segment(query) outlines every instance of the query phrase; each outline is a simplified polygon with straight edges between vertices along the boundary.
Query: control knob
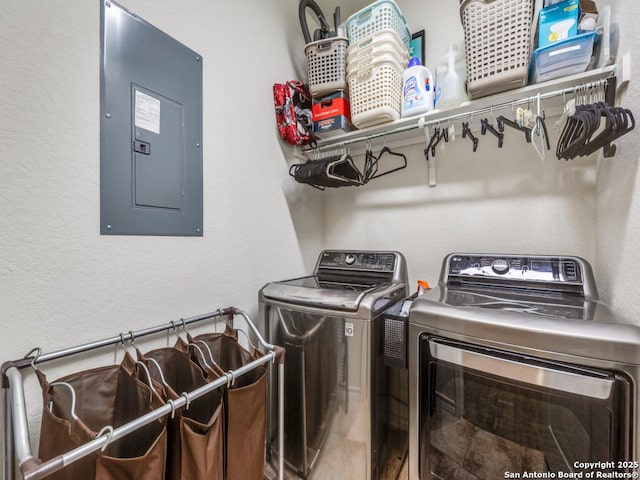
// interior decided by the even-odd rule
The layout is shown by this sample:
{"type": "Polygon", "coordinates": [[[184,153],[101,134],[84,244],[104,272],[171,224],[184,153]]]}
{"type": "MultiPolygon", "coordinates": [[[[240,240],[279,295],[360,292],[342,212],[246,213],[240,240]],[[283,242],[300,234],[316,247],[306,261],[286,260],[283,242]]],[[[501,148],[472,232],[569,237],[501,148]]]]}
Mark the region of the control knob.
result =
{"type": "Polygon", "coordinates": [[[501,275],[507,273],[509,270],[509,263],[504,259],[497,259],[492,262],[492,268],[494,272],[501,275]]]}
{"type": "Polygon", "coordinates": [[[345,258],[345,263],[348,265],[352,265],[354,264],[356,260],[356,256],[353,254],[347,254],[345,258]]]}

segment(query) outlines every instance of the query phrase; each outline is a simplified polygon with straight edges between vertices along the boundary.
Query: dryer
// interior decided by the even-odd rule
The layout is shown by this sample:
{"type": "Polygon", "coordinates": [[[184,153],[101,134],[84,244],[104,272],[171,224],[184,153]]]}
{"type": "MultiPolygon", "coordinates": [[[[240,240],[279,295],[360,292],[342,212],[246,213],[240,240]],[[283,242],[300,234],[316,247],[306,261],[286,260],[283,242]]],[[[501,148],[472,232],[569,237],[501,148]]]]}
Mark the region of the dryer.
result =
{"type": "Polygon", "coordinates": [[[409,480],[447,480],[511,478],[637,478],[640,453],[640,325],[616,314],[600,301],[591,267],[583,258],[568,256],[453,253],[444,259],[439,285],[415,300],[409,314],[410,440],[409,480]]]}

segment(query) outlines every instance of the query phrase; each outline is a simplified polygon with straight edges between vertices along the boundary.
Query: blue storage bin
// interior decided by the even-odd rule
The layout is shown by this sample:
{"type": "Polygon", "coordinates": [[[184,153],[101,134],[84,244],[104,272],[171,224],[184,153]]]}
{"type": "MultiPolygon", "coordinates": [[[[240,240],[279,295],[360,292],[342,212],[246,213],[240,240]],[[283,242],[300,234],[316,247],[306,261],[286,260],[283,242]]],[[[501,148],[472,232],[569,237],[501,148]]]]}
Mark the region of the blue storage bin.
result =
{"type": "Polygon", "coordinates": [[[561,77],[583,72],[587,69],[593,52],[593,47],[597,34],[591,31],[577,35],[547,46],[536,49],[533,54],[529,74],[530,83],[537,83],[561,77]]]}

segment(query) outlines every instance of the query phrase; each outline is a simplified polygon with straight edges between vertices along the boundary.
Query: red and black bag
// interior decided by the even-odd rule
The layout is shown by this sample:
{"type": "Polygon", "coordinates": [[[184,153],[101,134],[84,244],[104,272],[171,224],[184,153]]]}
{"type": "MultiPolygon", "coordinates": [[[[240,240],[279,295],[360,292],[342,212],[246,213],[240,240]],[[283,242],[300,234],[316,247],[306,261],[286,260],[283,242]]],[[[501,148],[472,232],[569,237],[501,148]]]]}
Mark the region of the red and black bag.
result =
{"type": "Polygon", "coordinates": [[[274,103],[277,122],[281,138],[294,145],[309,145],[315,149],[316,144],[316,139],[313,133],[312,106],[312,98],[306,85],[300,81],[294,80],[290,80],[283,84],[274,84],[273,89],[274,103]]]}

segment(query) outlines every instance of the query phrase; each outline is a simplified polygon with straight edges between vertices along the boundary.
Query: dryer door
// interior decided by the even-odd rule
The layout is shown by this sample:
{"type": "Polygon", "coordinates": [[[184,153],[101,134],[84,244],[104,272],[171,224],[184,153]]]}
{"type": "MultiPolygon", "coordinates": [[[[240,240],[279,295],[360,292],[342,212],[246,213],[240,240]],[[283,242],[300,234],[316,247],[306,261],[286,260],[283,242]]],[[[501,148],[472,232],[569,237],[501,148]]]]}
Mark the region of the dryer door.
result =
{"type": "MultiPolygon", "coordinates": [[[[483,479],[520,478],[523,473],[555,472],[555,478],[584,478],[580,477],[560,477],[560,472],[566,474],[593,471],[588,465],[597,462],[614,462],[612,471],[619,472],[616,461],[633,460],[629,458],[630,382],[622,374],[557,363],[504,351],[433,337],[422,337],[421,346],[420,479],[473,478],[483,479]]],[[[604,473],[606,468],[597,468],[604,473]]]]}

